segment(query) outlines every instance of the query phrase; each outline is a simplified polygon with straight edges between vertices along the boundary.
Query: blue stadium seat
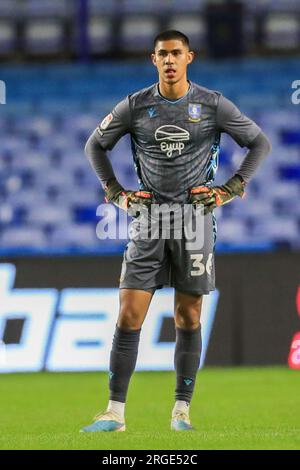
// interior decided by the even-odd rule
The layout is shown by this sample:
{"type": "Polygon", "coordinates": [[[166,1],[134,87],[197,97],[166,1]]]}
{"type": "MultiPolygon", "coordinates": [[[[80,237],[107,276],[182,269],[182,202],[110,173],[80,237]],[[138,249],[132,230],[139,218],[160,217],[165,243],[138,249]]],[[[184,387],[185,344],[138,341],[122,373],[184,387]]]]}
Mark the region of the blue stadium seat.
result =
{"type": "Polygon", "coordinates": [[[167,29],[178,30],[189,36],[191,48],[193,50],[197,50],[205,48],[206,44],[206,27],[205,22],[202,16],[198,15],[186,14],[182,14],[177,16],[173,15],[168,23],[167,29]]]}
{"type": "Polygon", "coordinates": [[[27,248],[36,249],[47,248],[47,243],[46,238],[42,230],[38,228],[31,226],[25,226],[23,227],[9,227],[3,230],[2,235],[0,239],[2,248],[3,247],[20,249],[21,248],[27,248]]]}
{"type": "Polygon", "coordinates": [[[14,21],[9,19],[0,19],[0,54],[1,56],[15,52],[17,49],[18,44],[17,41],[17,34],[16,25],[14,21]]]}
{"type": "Polygon", "coordinates": [[[67,224],[58,226],[53,232],[50,242],[53,247],[77,248],[81,248],[83,249],[87,248],[96,247],[97,245],[96,229],[93,225],[81,224],[67,224]]]}
{"type": "MultiPolygon", "coordinates": [[[[95,186],[90,185],[88,190],[87,188],[83,191],[79,191],[74,185],[66,191],[60,191],[59,196],[59,200],[64,201],[71,206],[81,205],[90,205],[94,204],[95,209],[99,204],[103,202],[104,198],[104,192],[100,189],[100,185],[96,177],[94,177],[95,186]]],[[[50,200],[54,198],[49,198],[50,200]]]]}
{"type": "Polygon", "coordinates": [[[121,46],[123,51],[128,52],[149,52],[153,50],[153,38],[159,31],[159,24],[158,20],[155,16],[145,15],[132,15],[124,18],[121,27],[121,46]]]}
{"type": "Polygon", "coordinates": [[[242,0],[242,1],[247,9],[252,10],[263,12],[272,11],[272,10],[277,11],[277,10],[281,11],[290,9],[294,11],[298,7],[299,9],[299,5],[297,1],[298,0],[253,0],[252,2],[248,2],[248,0],[242,0]]]}
{"type": "Polygon", "coordinates": [[[2,194],[3,199],[2,202],[3,204],[4,200],[8,202],[9,204],[13,204],[14,196],[19,195],[20,193],[23,189],[23,182],[21,178],[21,177],[14,175],[10,175],[8,176],[3,178],[4,182],[4,183],[2,187],[3,191],[3,196],[2,194]]]}
{"type": "Polygon", "coordinates": [[[61,52],[65,49],[65,36],[64,25],[62,21],[58,19],[36,19],[34,20],[30,19],[25,23],[24,46],[26,52],[33,55],[40,54],[57,54],[61,52]]]}
{"type": "Polygon", "coordinates": [[[20,4],[19,0],[1,0],[0,5],[0,18],[17,18],[20,13],[20,4]]]}
{"type": "Polygon", "coordinates": [[[65,174],[58,169],[49,169],[45,172],[42,167],[41,171],[35,171],[36,181],[36,187],[42,190],[52,186],[63,188],[66,190],[74,187],[74,181],[72,176],[70,172],[65,174]]]}
{"type": "Polygon", "coordinates": [[[161,2],[161,0],[153,0],[150,2],[146,0],[123,0],[119,5],[120,11],[125,14],[127,13],[150,14],[157,14],[157,12],[163,13],[163,11],[169,11],[169,2],[161,2]]]}
{"type": "Polygon", "coordinates": [[[264,45],[268,48],[275,49],[273,48],[286,50],[289,49],[295,50],[298,46],[299,42],[300,26],[299,18],[293,13],[272,12],[267,15],[265,20],[264,27],[264,45]]]}
{"type": "Polygon", "coordinates": [[[274,215],[258,219],[253,229],[253,234],[256,235],[264,236],[264,238],[279,242],[281,241],[293,243],[299,241],[299,226],[298,222],[296,218],[292,218],[288,216],[278,216],[274,215]]]}
{"type": "Polygon", "coordinates": [[[48,204],[36,204],[31,206],[28,210],[27,220],[29,224],[33,224],[36,226],[47,224],[54,224],[58,226],[62,224],[71,223],[72,219],[72,213],[66,203],[64,206],[58,205],[57,206],[48,204]]]}
{"type": "Polygon", "coordinates": [[[277,198],[280,199],[292,199],[296,201],[300,198],[300,187],[298,183],[293,181],[288,181],[280,180],[280,179],[275,183],[277,184],[272,185],[272,189],[271,194],[267,197],[273,200],[277,198]]]}
{"type": "Polygon", "coordinates": [[[205,0],[185,0],[184,2],[180,0],[170,0],[167,4],[170,13],[178,13],[183,14],[187,12],[191,12],[196,14],[200,12],[203,12],[203,8],[205,5],[205,0]]]}
{"type": "Polygon", "coordinates": [[[77,223],[87,223],[94,224],[98,221],[98,217],[96,215],[96,208],[94,204],[90,205],[83,205],[73,206],[74,221],[77,223]]]}
{"type": "Polygon", "coordinates": [[[13,209],[10,204],[4,203],[2,201],[2,204],[0,208],[0,226],[8,226],[13,223],[14,215],[13,209]]]}
{"type": "Polygon", "coordinates": [[[90,49],[93,54],[100,54],[107,53],[112,50],[113,42],[113,25],[112,21],[110,17],[106,17],[102,15],[101,17],[91,17],[88,24],[88,34],[90,49]]]}
{"type": "Polygon", "coordinates": [[[23,188],[9,195],[9,201],[13,206],[20,205],[24,206],[25,207],[32,207],[32,206],[37,204],[38,203],[36,202],[41,203],[46,200],[46,195],[44,191],[43,191],[39,193],[37,192],[36,188],[32,187],[26,188],[27,187],[23,188]]]}
{"type": "Polygon", "coordinates": [[[222,243],[233,243],[237,242],[238,243],[244,241],[247,234],[247,226],[245,222],[236,218],[230,219],[229,217],[228,219],[224,219],[220,222],[218,232],[218,241],[222,243]]]}
{"type": "Polygon", "coordinates": [[[279,168],[280,178],[281,176],[282,180],[296,181],[300,182],[300,164],[296,165],[280,166],[279,168]]]}
{"type": "Polygon", "coordinates": [[[119,0],[112,0],[108,1],[104,0],[89,0],[88,4],[89,14],[91,17],[94,16],[99,16],[109,14],[113,14],[119,11],[120,11],[120,4],[119,0]]]}
{"type": "Polygon", "coordinates": [[[50,18],[48,17],[56,18],[58,17],[63,18],[72,17],[76,9],[76,3],[65,0],[43,0],[42,2],[38,0],[22,0],[22,16],[30,18],[35,17],[39,17],[50,18]]]}
{"type": "Polygon", "coordinates": [[[280,135],[282,144],[287,145],[293,145],[300,146],[300,125],[298,129],[288,129],[282,130],[280,135]]]}

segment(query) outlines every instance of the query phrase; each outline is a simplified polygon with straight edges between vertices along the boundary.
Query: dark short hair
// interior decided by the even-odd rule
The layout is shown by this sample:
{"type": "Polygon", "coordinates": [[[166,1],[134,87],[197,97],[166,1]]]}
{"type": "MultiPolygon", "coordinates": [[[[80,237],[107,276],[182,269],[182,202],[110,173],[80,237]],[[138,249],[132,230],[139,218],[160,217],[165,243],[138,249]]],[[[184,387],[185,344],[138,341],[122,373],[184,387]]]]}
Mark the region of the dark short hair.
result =
{"type": "Polygon", "coordinates": [[[190,47],[189,40],[187,36],[181,32],[176,30],[169,30],[162,32],[157,35],[154,40],[154,50],[158,41],[163,41],[175,39],[181,40],[185,46],[186,45],[189,49],[190,47]]]}

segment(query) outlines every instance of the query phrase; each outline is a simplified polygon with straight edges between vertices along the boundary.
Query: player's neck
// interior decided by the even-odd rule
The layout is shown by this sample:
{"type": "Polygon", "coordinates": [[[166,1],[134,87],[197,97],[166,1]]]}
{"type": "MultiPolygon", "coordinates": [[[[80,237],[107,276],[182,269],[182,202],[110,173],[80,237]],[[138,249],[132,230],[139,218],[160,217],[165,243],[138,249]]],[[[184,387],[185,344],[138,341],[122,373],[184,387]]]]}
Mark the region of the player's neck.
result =
{"type": "Polygon", "coordinates": [[[165,98],[171,100],[176,100],[181,98],[185,96],[187,93],[190,87],[190,85],[187,79],[183,80],[173,84],[169,84],[161,81],[159,83],[159,93],[165,98]]]}

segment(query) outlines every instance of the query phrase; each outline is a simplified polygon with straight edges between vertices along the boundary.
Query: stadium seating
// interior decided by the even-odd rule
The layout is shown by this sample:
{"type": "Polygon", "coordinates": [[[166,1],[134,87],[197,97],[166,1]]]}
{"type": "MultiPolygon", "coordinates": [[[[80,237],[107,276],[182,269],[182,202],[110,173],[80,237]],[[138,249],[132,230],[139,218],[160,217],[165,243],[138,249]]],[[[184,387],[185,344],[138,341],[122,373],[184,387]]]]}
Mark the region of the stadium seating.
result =
{"type": "MultiPolygon", "coordinates": [[[[2,68],[1,77],[15,91],[5,106],[0,106],[0,253],[29,252],[71,253],[76,252],[117,252],[123,249],[126,240],[97,240],[96,226],[99,219],[95,210],[103,200],[103,191],[84,154],[84,146],[86,139],[102,118],[127,94],[157,81],[155,71],[151,64],[135,62],[124,65],[107,62],[97,65],[79,66],[57,65],[2,68]]],[[[290,87],[298,72],[298,61],[290,59],[265,61],[261,60],[195,63],[191,68],[191,79],[213,89],[218,89],[238,104],[244,112],[257,121],[269,136],[273,145],[272,152],[247,188],[247,196],[216,211],[218,222],[218,249],[267,249],[279,247],[300,248],[300,120],[298,107],[291,104],[290,96],[293,91],[290,87]],[[286,97],[278,108],[279,97],[286,97]]],[[[137,188],[137,180],[133,167],[129,139],[126,135],[109,154],[116,172],[124,187],[137,188]]],[[[215,181],[220,184],[233,173],[246,153],[227,136],[223,136],[219,170],[215,181]]]]}
{"type": "Polygon", "coordinates": [[[2,0],[0,3],[0,17],[3,18],[13,18],[18,15],[19,11],[19,4],[20,6],[19,0],[2,0]]]}
{"type": "Polygon", "coordinates": [[[265,28],[265,40],[264,40],[266,47],[274,49],[296,49],[299,43],[300,23],[297,16],[293,13],[285,13],[284,15],[281,13],[270,13],[266,19],[265,28]]]}
{"type": "Polygon", "coordinates": [[[199,48],[203,49],[206,43],[206,25],[201,15],[193,14],[184,14],[176,15],[174,14],[166,27],[169,29],[182,31],[183,33],[188,35],[191,44],[195,45],[199,48]]]}
{"type": "Polygon", "coordinates": [[[65,18],[69,15],[73,13],[75,4],[74,2],[70,2],[67,0],[44,0],[41,3],[40,0],[22,0],[19,4],[22,13],[24,17],[33,18],[31,17],[46,18],[50,17],[55,18],[65,18]]]}
{"type": "MultiPolygon", "coordinates": [[[[193,49],[206,55],[210,53],[210,47],[207,39],[206,8],[211,3],[204,0],[109,0],[75,0],[0,0],[0,57],[12,57],[16,53],[21,59],[36,58],[42,56],[69,59],[87,54],[87,45],[91,46],[89,52],[93,57],[106,56],[111,53],[121,55],[142,55],[152,49],[153,36],[159,31],[172,28],[178,29],[189,35],[193,49]],[[87,18],[87,31],[85,31],[83,17],[87,18]],[[80,38],[84,37],[84,47],[80,47],[80,38]]],[[[286,52],[291,51],[299,52],[300,10],[300,2],[296,0],[254,0],[250,2],[246,0],[240,0],[244,5],[245,18],[241,20],[245,50],[251,54],[259,49],[262,53],[276,51],[286,52]]],[[[222,2],[213,2],[221,6],[222,2]]],[[[230,9],[230,2],[223,2],[228,4],[230,9]]]]}
{"type": "Polygon", "coordinates": [[[94,54],[99,54],[108,52],[111,50],[113,42],[112,41],[112,29],[111,18],[103,16],[103,14],[98,17],[92,16],[89,21],[88,27],[89,45],[90,43],[91,52],[94,54]]]}
{"type": "Polygon", "coordinates": [[[55,19],[53,20],[45,19],[47,20],[31,20],[26,23],[25,30],[25,49],[27,53],[34,54],[39,54],[58,53],[61,49],[61,47],[64,41],[64,31],[63,24],[55,19]]]}
{"type": "Polygon", "coordinates": [[[157,20],[154,16],[148,15],[138,15],[134,14],[126,17],[124,19],[121,26],[121,47],[124,52],[148,51],[152,50],[153,37],[157,35],[159,31],[159,24],[157,20]]]}
{"type": "Polygon", "coordinates": [[[9,19],[1,19],[0,22],[0,55],[3,56],[16,51],[17,41],[17,36],[15,27],[13,21],[9,19]]]}

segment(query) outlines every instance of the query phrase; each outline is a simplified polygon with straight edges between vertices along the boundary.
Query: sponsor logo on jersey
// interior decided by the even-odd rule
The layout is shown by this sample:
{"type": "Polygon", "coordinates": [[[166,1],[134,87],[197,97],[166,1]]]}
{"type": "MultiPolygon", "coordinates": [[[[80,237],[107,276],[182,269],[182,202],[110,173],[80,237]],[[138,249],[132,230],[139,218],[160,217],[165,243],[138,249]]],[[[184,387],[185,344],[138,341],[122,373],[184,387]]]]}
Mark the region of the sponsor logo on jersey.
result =
{"type": "Polygon", "coordinates": [[[190,133],[186,130],[179,127],[175,125],[164,125],[155,130],[155,140],[162,143],[159,144],[161,149],[168,157],[172,157],[174,151],[178,151],[180,156],[186,145],[181,141],[186,141],[190,139],[190,133]]]}
{"type": "Polygon", "coordinates": [[[201,104],[197,104],[189,103],[188,107],[189,119],[190,121],[195,122],[199,122],[201,119],[201,104]]]}
{"type": "Polygon", "coordinates": [[[107,128],[112,120],[113,120],[113,116],[111,112],[110,114],[107,115],[102,121],[99,127],[103,130],[107,129],[107,128]]]}

